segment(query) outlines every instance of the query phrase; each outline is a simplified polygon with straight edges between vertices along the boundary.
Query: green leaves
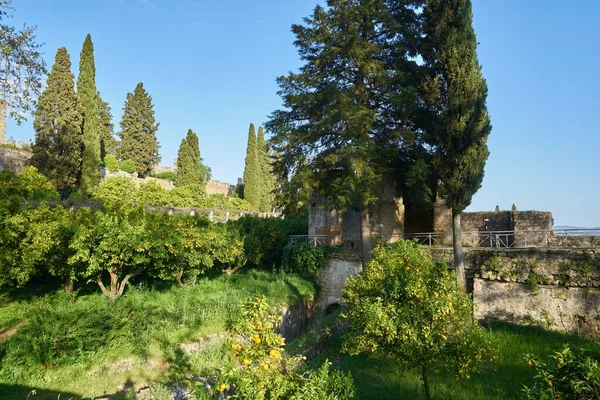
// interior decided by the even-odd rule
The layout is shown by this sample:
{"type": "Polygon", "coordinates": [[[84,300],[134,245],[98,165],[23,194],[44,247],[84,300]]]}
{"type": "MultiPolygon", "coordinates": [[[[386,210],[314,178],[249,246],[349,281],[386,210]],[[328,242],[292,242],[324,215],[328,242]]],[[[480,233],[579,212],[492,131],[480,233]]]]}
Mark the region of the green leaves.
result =
{"type": "Polygon", "coordinates": [[[177,166],[175,178],[175,184],[178,186],[184,186],[192,184],[200,185],[205,183],[210,177],[209,168],[202,163],[202,159],[200,155],[199,143],[198,136],[190,129],[187,134],[186,138],[183,139],[180,146],[176,163],[177,166]]]}

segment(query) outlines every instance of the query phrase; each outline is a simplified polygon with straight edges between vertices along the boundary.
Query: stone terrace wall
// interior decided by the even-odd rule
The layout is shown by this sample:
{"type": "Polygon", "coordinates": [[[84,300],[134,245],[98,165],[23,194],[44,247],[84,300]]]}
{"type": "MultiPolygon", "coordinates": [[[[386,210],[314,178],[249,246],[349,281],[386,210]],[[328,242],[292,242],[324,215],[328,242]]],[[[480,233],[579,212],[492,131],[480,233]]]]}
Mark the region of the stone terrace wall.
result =
{"type": "Polygon", "coordinates": [[[5,168],[9,168],[15,172],[15,173],[20,174],[24,168],[30,165],[30,160],[32,153],[24,151],[10,148],[6,148],[0,147],[0,170],[3,170],[5,168]]]}
{"type": "MultiPolygon", "coordinates": [[[[539,323],[555,330],[579,332],[592,335],[600,335],[600,250],[572,249],[507,249],[503,250],[481,249],[466,249],[467,274],[473,295],[474,305],[474,317],[481,320],[492,319],[500,319],[519,324],[528,323],[539,323]]],[[[430,249],[435,259],[452,260],[452,251],[445,249],[430,249]]]]}
{"type": "Polygon", "coordinates": [[[216,180],[209,180],[206,184],[206,193],[209,194],[219,194],[228,195],[229,193],[229,187],[230,187],[229,183],[216,180]]]}

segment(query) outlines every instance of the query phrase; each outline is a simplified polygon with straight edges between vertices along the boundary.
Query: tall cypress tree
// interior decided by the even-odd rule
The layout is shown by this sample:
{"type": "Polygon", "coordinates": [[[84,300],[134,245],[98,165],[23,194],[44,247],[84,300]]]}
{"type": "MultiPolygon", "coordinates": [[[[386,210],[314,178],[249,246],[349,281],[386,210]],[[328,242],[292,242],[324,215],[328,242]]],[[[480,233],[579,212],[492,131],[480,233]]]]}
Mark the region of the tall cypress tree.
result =
{"type": "Polygon", "coordinates": [[[254,124],[250,124],[248,135],[247,150],[245,161],[245,166],[243,179],[244,181],[244,197],[248,202],[252,210],[259,210],[261,198],[261,189],[260,185],[261,177],[260,167],[257,148],[257,139],[254,124]]]}
{"type": "Polygon", "coordinates": [[[101,149],[100,146],[100,124],[98,114],[98,98],[95,80],[95,70],[94,49],[91,37],[88,33],[84,42],[80,57],[79,72],[77,83],[77,92],[81,104],[83,108],[83,139],[82,172],[80,186],[80,190],[85,193],[99,182],[100,178],[101,149]]]}
{"type": "Polygon", "coordinates": [[[202,159],[200,155],[199,142],[198,136],[190,129],[187,134],[187,135],[182,141],[178,152],[175,182],[176,186],[183,186],[191,184],[204,184],[208,178],[207,173],[208,168],[202,163],[202,159]]]}
{"type": "Polygon", "coordinates": [[[270,212],[272,209],[274,196],[273,191],[275,187],[275,177],[272,170],[270,150],[265,140],[263,127],[261,125],[258,130],[257,141],[257,149],[259,161],[261,194],[260,207],[260,211],[265,212],[270,212]]]}
{"type": "Polygon", "coordinates": [[[82,109],[75,91],[74,75],[71,71],[71,62],[67,51],[65,47],[58,49],[52,69],[47,80],[47,86],[38,99],[38,104],[34,114],[34,127],[36,138],[33,148],[32,164],[37,167],[40,172],[47,176],[58,189],[65,195],[77,188],[81,170],[82,135],[81,131],[82,117],[82,109]]]}
{"type": "Polygon", "coordinates": [[[118,155],[121,160],[129,159],[134,162],[138,175],[145,176],[149,175],[155,165],[160,162],[159,147],[156,135],[159,125],[155,120],[151,96],[145,90],[141,81],[136,87],[133,93],[128,93],[123,110],[123,115],[120,123],[121,131],[119,134],[121,140],[118,151],[118,155]]]}
{"type": "Polygon", "coordinates": [[[99,92],[97,93],[98,105],[98,114],[100,126],[100,139],[101,159],[103,160],[108,155],[115,156],[116,154],[117,142],[114,136],[114,125],[112,119],[111,108],[109,104],[102,99],[99,92]]]}
{"type": "Polygon", "coordinates": [[[466,289],[466,283],[461,235],[460,216],[482,184],[485,164],[488,157],[487,138],[491,131],[491,125],[486,105],[487,88],[476,53],[477,41],[472,25],[472,8],[470,0],[428,0],[423,11],[424,22],[423,31],[422,55],[424,63],[424,75],[421,86],[424,103],[427,112],[424,126],[428,141],[434,150],[434,164],[439,180],[438,193],[452,209],[454,262],[459,284],[466,289]]]}

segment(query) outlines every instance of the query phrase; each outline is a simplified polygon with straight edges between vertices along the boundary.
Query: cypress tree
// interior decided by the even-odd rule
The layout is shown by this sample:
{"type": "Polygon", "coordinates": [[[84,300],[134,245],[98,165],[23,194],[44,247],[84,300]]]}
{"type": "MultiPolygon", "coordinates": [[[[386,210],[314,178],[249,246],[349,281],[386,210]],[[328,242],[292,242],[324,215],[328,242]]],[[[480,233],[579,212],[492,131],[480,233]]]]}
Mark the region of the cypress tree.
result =
{"type": "Polygon", "coordinates": [[[100,139],[101,159],[103,160],[107,155],[114,156],[116,155],[117,142],[114,136],[114,125],[112,119],[111,108],[109,104],[102,99],[99,92],[97,93],[98,105],[98,114],[100,126],[100,139]]]}
{"type": "Polygon", "coordinates": [[[54,64],[47,80],[47,86],[38,99],[38,104],[34,114],[34,127],[36,138],[33,148],[32,164],[37,167],[40,172],[47,176],[65,196],[77,188],[81,170],[82,135],[81,131],[82,117],[82,109],[75,91],[74,75],[71,71],[71,63],[67,49],[63,47],[57,50],[54,64]]]}
{"type": "Polygon", "coordinates": [[[183,186],[191,184],[199,184],[204,183],[204,176],[202,172],[199,145],[199,141],[197,135],[190,129],[187,134],[187,135],[182,141],[178,152],[178,156],[176,162],[177,166],[175,180],[175,184],[178,186],[183,186]]]}
{"type": "Polygon", "coordinates": [[[263,127],[261,125],[258,130],[257,141],[257,147],[259,162],[260,166],[259,166],[261,182],[261,192],[260,211],[265,212],[270,212],[272,209],[274,196],[273,191],[275,187],[275,177],[273,173],[271,162],[271,156],[269,148],[265,140],[263,127]]]}
{"type": "Polygon", "coordinates": [[[428,0],[423,11],[424,22],[423,29],[422,55],[424,63],[424,74],[421,89],[426,110],[425,129],[428,141],[434,151],[434,159],[433,164],[439,180],[438,195],[445,200],[447,206],[452,208],[454,262],[459,284],[466,289],[466,283],[461,235],[460,216],[482,184],[485,164],[488,157],[487,138],[491,131],[491,125],[486,105],[487,88],[476,53],[477,41],[472,25],[472,8],[470,0],[428,0]]]}
{"type": "Polygon", "coordinates": [[[247,150],[245,161],[245,167],[243,179],[244,181],[244,197],[248,202],[252,210],[259,210],[261,198],[260,174],[261,176],[257,147],[257,139],[254,124],[250,124],[248,135],[247,150]]]}
{"type": "Polygon", "coordinates": [[[136,87],[133,93],[128,93],[123,110],[123,115],[120,123],[121,131],[119,134],[121,140],[118,151],[118,155],[121,160],[129,159],[135,164],[136,170],[140,176],[145,176],[149,175],[155,165],[160,162],[159,147],[156,135],[159,125],[155,120],[151,96],[145,90],[141,81],[136,87]]]}
{"type": "Polygon", "coordinates": [[[83,108],[83,141],[82,170],[80,186],[81,193],[85,193],[90,189],[98,184],[100,177],[101,152],[100,145],[100,124],[98,114],[98,98],[95,80],[95,70],[94,49],[91,37],[88,33],[84,42],[80,57],[79,72],[77,83],[77,93],[81,104],[83,108]]]}

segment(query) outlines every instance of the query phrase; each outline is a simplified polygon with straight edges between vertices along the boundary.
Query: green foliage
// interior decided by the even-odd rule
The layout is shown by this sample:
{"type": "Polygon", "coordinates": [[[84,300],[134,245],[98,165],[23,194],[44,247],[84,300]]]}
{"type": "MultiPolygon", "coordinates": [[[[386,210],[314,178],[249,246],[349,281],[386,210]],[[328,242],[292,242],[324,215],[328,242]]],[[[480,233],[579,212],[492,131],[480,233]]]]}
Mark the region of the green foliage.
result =
{"type": "Polygon", "coordinates": [[[101,158],[106,163],[107,156],[115,157],[118,143],[114,136],[114,126],[112,119],[111,108],[109,104],[102,99],[99,91],[98,90],[97,95],[99,130],[101,158]]]}
{"type": "Polygon", "coordinates": [[[69,246],[73,253],[69,260],[69,264],[82,267],[82,276],[96,282],[104,294],[113,299],[121,296],[129,279],[149,269],[152,262],[152,253],[160,246],[155,237],[146,217],[146,212],[142,210],[128,210],[114,213],[109,213],[98,211],[94,213],[88,224],[80,224],[77,228],[75,235],[69,246]],[[110,285],[108,289],[104,284],[102,278],[105,272],[110,276],[110,285]]]}
{"type": "Polygon", "coordinates": [[[121,160],[130,160],[135,164],[135,169],[141,177],[149,175],[155,165],[160,162],[159,147],[156,135],[159,125],[155,120],[154,112],[151,97],[144,88],[143,83],[139,82],[133,93],[128,93],[123,110],[123,115],[120,123],[121,131],[118,135],[121,139],[118,151],[118,155],[121,160]]]}
{"type": "Polygon", "coordinates": [[[302,241],[296,241],[284,246],[283,253],[282,267],[284,271],[297,274],[307,279],[316,280],[318,270],[326,265],[331,248],[324,246],[314,246],[302,241]]]}
{"type": "Polygon", "coordinates": [[[139,186],[136,197],[137,203],[141,206],[145,205],[160,206],[168,206],[170,202],[170,192],[158,184],[154,182],[149,182],[143,184],[139,186]]]}
{"type": "MultiPolygon", "coordinates": [[[[37,26],[30,27],[23,25],[23,30],[18,30],[9,24],[3,23],[0,26],[0,46],[2,53],[0,60],[0,97],[2,101],[0,105],[0,112],[5,113],[8,106],[9,115],[19,124],[26,119],[43,87],[43,79],[46,73],[46,64],[40,49],[44,43],[37,43],[35,34],[37,26]]],[[[10,1],[5,0],[0,3],[0,21],[5,22],[8,18],[12,17],[10,1]]]]}
{"type": "Polygon", "coordinates": [[[38,99],[33,122],[36,138],[32,150],[32,164],[55,185],[60,192],[64,194],[71,192],[78,186],[81,169],[81,148],[82,144],[81,129],[83,120],[82,115],[82,109],[74,85],[74,76],[71,70],[71,63],[67,50],[63,47],[57,51],[54,64],[48,78],[46,87],[38,99]]]}
{"type": "Polygon", "coordinates": [[[283,254],[283,250],[287,243],[289,235],[300,234],[304,234],[308,229],[307,220],[303,218],[288,218],[284,219],[276,218],[264,218],[246,215],[236,221],[230,222],[240,233],[244,240],[245,258],[250,265],[271,267],[280,266],[282,261],[283,254]]]}
{"type": "Polygon", "coordinates": [[[171,171],[166,171],[168,172],[161,172],[152,174],[151,176],[156,178],[161,179],[167,180],[173,182],[175,179],[176,173],[171,171]]]}
{"type": "Polygon", "coordinates": [[[44,201],[59,200],[60,196],[55,186],[49,181],[47,177],[38,172],[38,171],[34,166],[30,166],[23,169],[22,174],[17,177],[17,183],[24,199],[31,201],[44,201]]]}
{"type": "Polygon", "coordinates": [[[423,11],[423,38],[420,45],[424,66],[421,85],[421,93],[424,103],[426,115],[423,121],[428,143],[434,148],[434,165],[440,184],[438,188],[439,195],[454,212],[460,213],[470,204],[472,197],[480,187],[484,176],[484,167],[489,154],[487,140],[492,128],[486,106],[487,88],[476,53],[477,41],[472,25],[472,8],[470,0],[463,0],[450,2],[443,0],[427,1],[423,11]]]}
{"type": "Polygon", "coordinates": [[[112,209],[121,209],[125,210],[134,207],[138,200],[137,193],[137,188],[134,182],[127,177],[115,176],[103,179],[91,192],[91,196],[95,199],[101,202],[103,206],[112,209]]]}
{"type": "Polygon", "coordinates": [[[244,184],[244,198],[250,205],[250,209],[254,211],[259,210],[261,199],[261,175],[255,128],[253,124],[250,124],[248,135],[247,150],[245,161],[245,166],[243,178],[244,184]]]}
{"type": "Polygon", "coordinates": [[[96,79],[96,74],[93,43],[89,33],[85,39],[80,57],[79,72],[77,83],[77,92],[80,103],[83,109],[83,139],[82,168],[80,186],[81,192],[85,194],[90,189],[97,185],[100,180],[101,146],[99,111],[100,105],[95,81],[96,79]]]}
{"type": "Polygon", "coordinates": [[[555,352],[551,357],[551,361],[547,363],[542,362],[532,355],[527,355],[524,360],[537,371],[531,387],[526,386],[523,390],[525,399],[597,399],[600,392],[600,366],[597,359],[573,351],[566,345],[563,350],[555,352]]]}
{"type": "Polygon", "coordinates": [[[135,172],[136,170],[135,162],[129,159],[124,159],[126,160],[121,161],[120,165],[120,169],[125,172],[130,174],[135,172]]]}
{"type": "Polygon", "coordinates": [[[271,152],[265,140],[263,127],[262,126],[258,128],[257,143],[257,151],[259,162],[259,166],[261,182],[260,189],[261,187],[260,211],[265,212],[269,212],[273,210],[274,196],[273,190],[274,191],[276,187],[276,178],[273,172],[271,157],[271,152]]]}
{"type": "Polygon", "coordinates": [[[183,186],[191,184],[204,184],[210,177],[209,168],[202,163],[202,159],[200,155],[199,142],[198,136],[190,129],[187,134],[186,138],[183,139],[180,146],[176,163],[177,167],[174,181],[177,186],[183,186]]]}
{"type": "Polygon", "coordinates": [[[343,316],[350,325],[350,333],[344,350],[353,355],[365,352],[383,354],[420,373],[426,398],[430,399],[429,378],[430,372],[445,368],[455,371],[458,376],[468,378],[471,371],[491,355],[491,345],[484,335],[484,331],[472,321],[472,301],[457,285],[455,279],[444,264],[433,262],[430,255],[423,253],[408,241],[399,241],[390,245],[381,244],[373,250],[373,259],[362,274],[347,280],[344,289],[345,300],[351,308],[343,316]]]}
{"type": "Polygon", "coordinates": [[[110,171],[112,172],[117,171],[120,169],[120,164],[116,157],[112,155],[107,155],[104,159],[104,163],[106,168],[110,171]]]}
{"type": "MultiPolygon", "coordinates": [[[[303,357],[287,357],[284,352],[284,338],[273,331],[282,318],[270,308],[264,296],[259,296],[242,303],[242,317],[231,322],[229,328],[234,339],[230,342],[225,350],[230,354],[230,358],[217,376],[214,388],[208,392],[208,398],[221,399],[245,398],[258,400],[271,399],[321,400],[338,399],[342,400],[354,398],[354,386],[350,376],[336,371],[330,371],[330,364],[326,362],[319,370],[302,371],[299,367],[303,357]]],[[[197,389],[198,395],[207,396],[204,387],[197,389]]]]}

